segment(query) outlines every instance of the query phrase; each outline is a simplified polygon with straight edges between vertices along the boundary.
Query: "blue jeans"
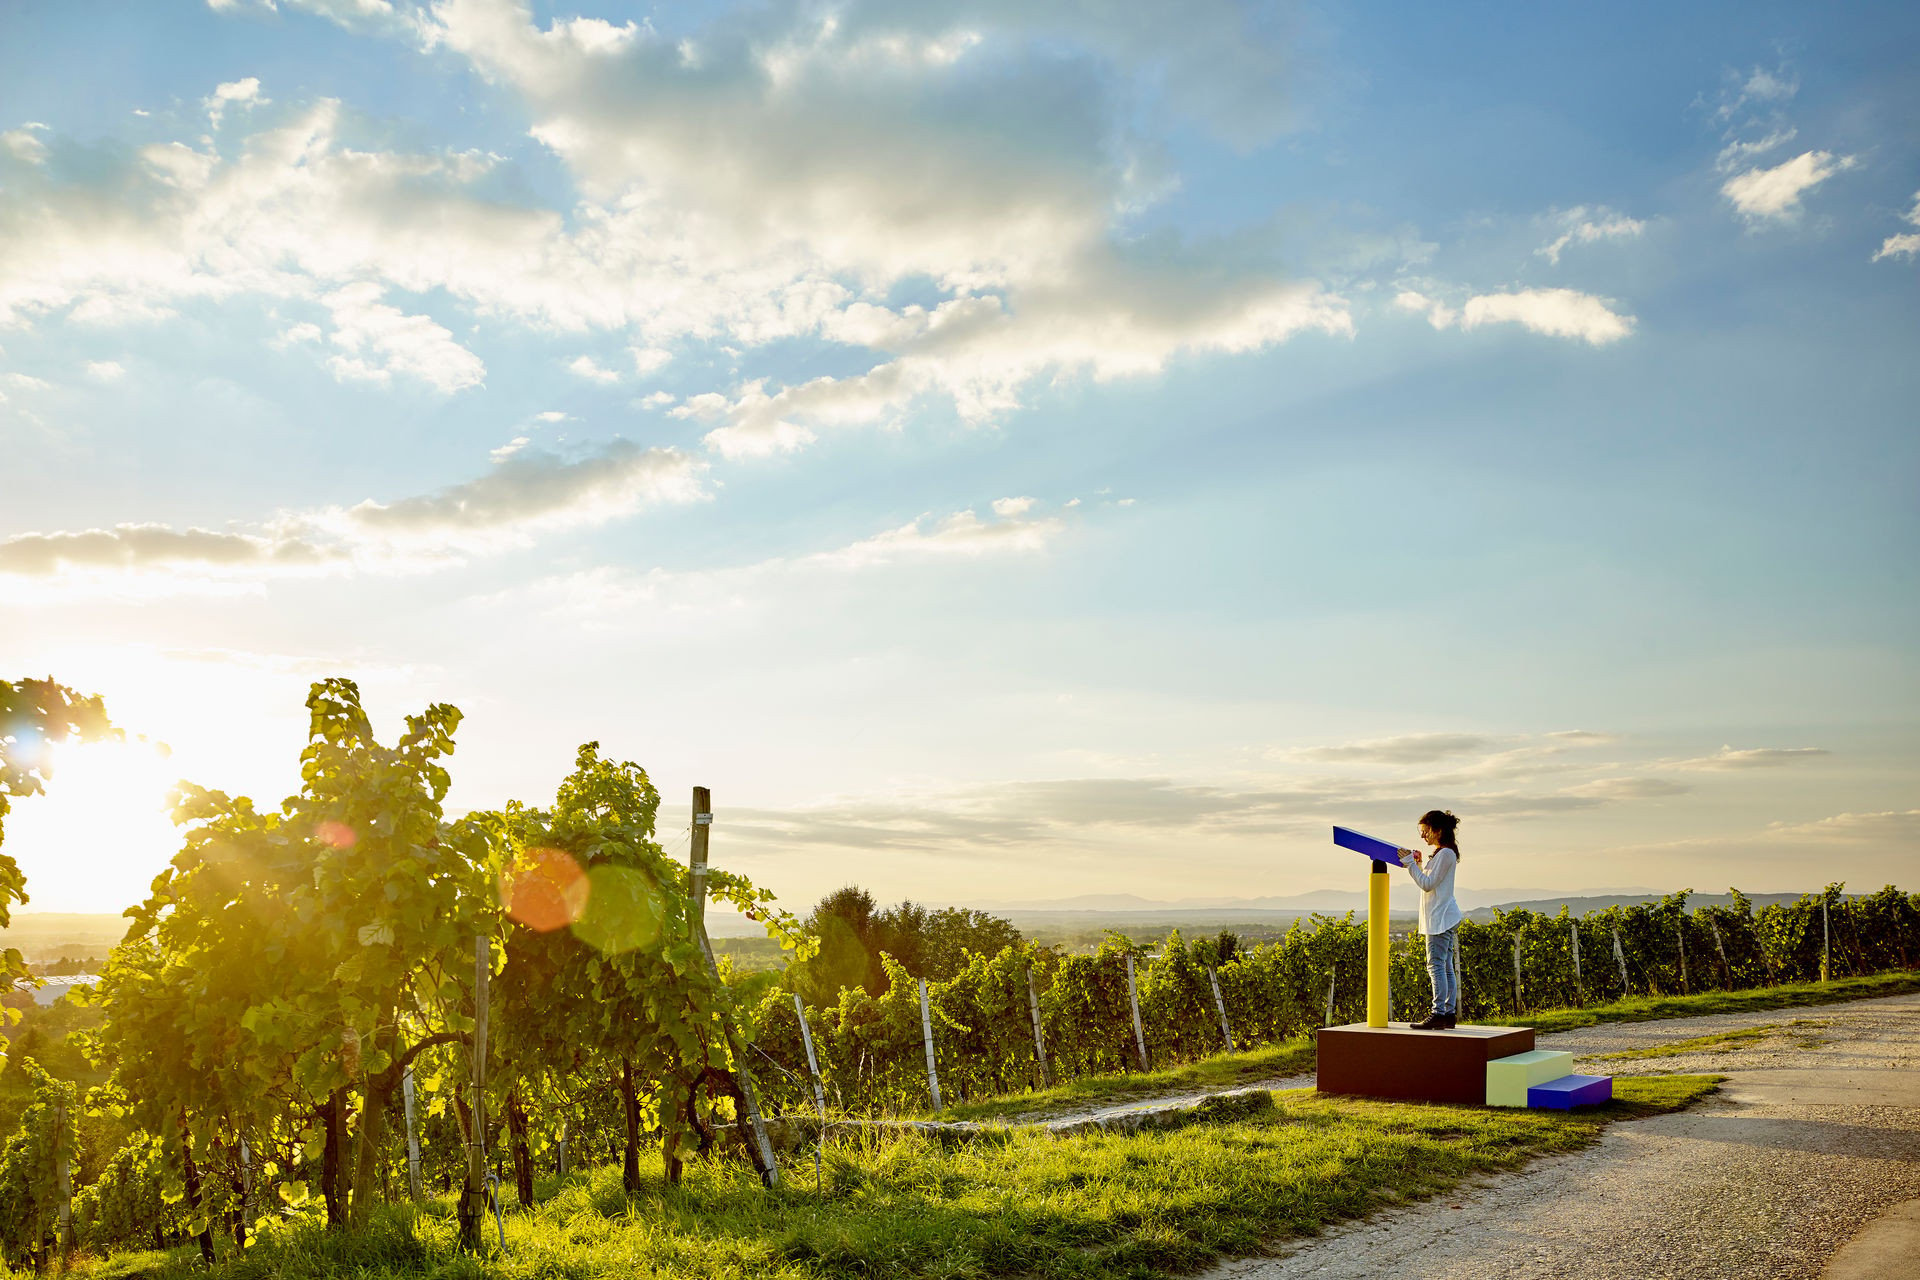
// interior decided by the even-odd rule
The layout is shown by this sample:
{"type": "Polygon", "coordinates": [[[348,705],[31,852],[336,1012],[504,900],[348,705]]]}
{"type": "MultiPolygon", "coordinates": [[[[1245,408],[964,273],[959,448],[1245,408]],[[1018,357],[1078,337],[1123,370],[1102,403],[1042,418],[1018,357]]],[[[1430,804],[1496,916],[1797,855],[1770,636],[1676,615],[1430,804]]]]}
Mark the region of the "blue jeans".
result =
{"type": "Polygon", "coordinates": [[[1426,935],[1427,967],[1433,990],[1433,1013],[1458,1016],[1459,994],[1457,959],[1457,927],[1443,933],[1426,935]]]}

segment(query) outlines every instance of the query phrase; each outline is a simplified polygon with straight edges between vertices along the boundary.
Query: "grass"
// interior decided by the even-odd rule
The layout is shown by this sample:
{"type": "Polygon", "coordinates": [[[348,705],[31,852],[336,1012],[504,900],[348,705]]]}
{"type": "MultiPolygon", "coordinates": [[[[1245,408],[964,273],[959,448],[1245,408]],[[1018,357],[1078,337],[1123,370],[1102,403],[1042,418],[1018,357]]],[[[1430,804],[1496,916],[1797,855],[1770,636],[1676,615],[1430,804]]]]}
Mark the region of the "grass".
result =
{"type": "Polygon", "coordinates": [[[1715,1090],[1717,1075],[1618,1080],[1612,1105],[1576,1114],[1322,1098],[1309,1089],[1277,1092],[1270,1110],[1249,1119],[1158,1133],[1060,1138],[1021,1132],[1005,1143],[946,1149],[915,1135],[874,1136],[828,1148],[819,1191],[803,1161],[791,1163],[781,1188],[769,1194],[739,1163],[694,1162],[681,1188],[653,1185],[631,1200],[620,1191],[617,1169],[586,1170],[555,1186],[536,1210],[507,1215],[508,1252],[471,1257],[456,1252],[448,1203],[384,1211],[367,1231],[332,1236],[302,1223],[267,1232],[246,1254],[204,1271],[188,1251],[123,1256],[77,1268],[89,1280],[347,1280],[595,1280],[634,1276],[695,1276],[720,1280],[792,1280],[830,1276],[1067,1280],[1135,1280],[1194,1270],[1226,1257],[1258,1254],[1338,1222],[1448,1192],[1467,1181],[1519,1168],[1536,1157],[1585,1147],[1611,1122],[1676,1110],[1715,1090]]]}
{"type": "Polygon", "coordinates": [[[1661,1058],[1696,1053],[1725,1053],[1753,1047],[1780,1030],[1779,1024],[1762,1024],[1752,1028],[1705,1036],[1660,1045],[1590,1056],[1588,1061],[1617,1061],[1661,1058]]]}
{"type": "Polygon", "coordinates": [[[1146,1073],[1130,1073],[1082,1077],[1042,1090],[953,1104],[940,1113],[942,1119],[986,1121],[1011,1120],[1053,1114],[1098,1105],[1114,1105],[1178,1093],[1229,1088],[1311,1073],[1315,1066],[1314,1047],[1304,1036],[1278,1045],[1211,1057],[1200,1061],[1146,1073]]]}
{"type": "MultiPolygon", "coordinates": [[[[1130,1073],[1085,1077],[1040,1090],[954,1104],[939,1114],[942,1119],[988,1121],[1035,1119],[1100,1106],[1114,1106],[1174,1094],[1235,1087],[1314,1072],[1315,1059],[1312,1041],[1304,1037],[1278,1045],[1213,1057],[1201,1061],[1147,1073],[1130,1073]]],[[[1542,1011],[1518,1018],[1486,1019],[1483,1025],[1526,1025],[1543,1034],[1614,1022],[1635,1022],[1799,1007],[1920,991],[1920,974],[1896,973],[1737,991],[1712,991],[1682,996],[1634,997],[1580,1009],[1542,1011]]],[[[1816,1040],[1800,1047],[1818,1047],[1816,1040]]],[[[1669,1056],[1647,1052],[1643,1056],[1669,1056]]]]}
{"type": "Polygon", "coordinates": [[[1518,1018],[1486,1019],[1488,1025],[1527,1025],[1544,1034],[1577,1029],[1605,1022],[1635,1022],[1719,1014],[1757,1012],[1880,997],[1920,991],[1920,975],[1908,971],[1733,991],[1710,991],[1693,995],[1630,997],[1607,1004],[1576,1009],[1544,1010],[1518,1018]]]}

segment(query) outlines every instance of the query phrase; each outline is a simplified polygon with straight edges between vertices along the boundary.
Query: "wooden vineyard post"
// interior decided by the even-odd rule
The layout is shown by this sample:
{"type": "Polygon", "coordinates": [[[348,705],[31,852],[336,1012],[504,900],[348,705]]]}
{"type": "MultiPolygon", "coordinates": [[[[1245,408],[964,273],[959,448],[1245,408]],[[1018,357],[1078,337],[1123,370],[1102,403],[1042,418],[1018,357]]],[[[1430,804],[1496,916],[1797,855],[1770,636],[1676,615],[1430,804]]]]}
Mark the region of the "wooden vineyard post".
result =
{"type": "Polygon", "coordinates": [[[1334,1014],[1335,1000],[1335,992],[1337,981],[1337,961],[1330,964],[1329,983],[1326,1005],[1326,1011],[1322,1026],[1331,1026],[1334,1014]]]}
{"type": "MultiPolygon", "coordinates": [[[[692,824],[689,854],[693,896],[692,927],[710,973],[718,984],[718,970],[704,922],[708,870],[709,838],[713,818],[710,789],[696,786],[692,794],[692,824]]],[[[740,1095],[748,1128],[747,1138],[764,1186],[771,1188],[778,1184],[778,1168],[765,1127],[746,1059],[745,1047],[730,1014],[724,1014],[723,1029],[734,1059],[734,1079],[740,1095]]]]}
{"type": "Polygon", "coordinates": [[[1585,999],[1581,968],[1581,959],[1578,922],[1570,920],[1571,955],[1576,989],[1576,1000],[1583,1005],[1585,999]]]}
{"type": "Polygon", "coordinates": [[[943,1109],[938,1080],[931,1026],[929,1004],[926,979],[920,978],[918,983],[926,1066],[933,1109],[936,1114],[943,1109]]]}
{"type": "Polygon", "coordinates": [[[410,1197],[417,1201],[422,1197],[421,1160],[417,1123],[416,1102],[416,1087],[412,1069],[410,1065],[405,1071],[402,1078],[403,1110],[407,1133],[408,1171],[410,1197]]]}
{"type": "Polygon", "coordinates": [[[244,1248],[247,1234],[251,1228],[251,1218],[254,1202],[254,1173],[251,1148],[247,1139],[243,1137],[238,1144],[241,1172],[241,1189],[238,1226],[236,1232],[236,1242],[244,1248]]]}
{"type": "MultiPolygon", "coordinates": [[[[457,1217],[461,1248],[477,1252],[483,1240],[483,1223],[488,1207],[488,1183],[485,1156],[485,1102],[484,1095],[488,1024],[488,988],[491,963],[488,939],[482,936],[475,938],[475,1019],[470,1050],[470,1126],[466,1146],[466,1173],[457,1210],[457,1217]]],[[[504,1229],[502,1224],[501,1235],[504,1250],[504,1229]]]]}
{"type": "Polygon", "coordinates": [[[556,1171],[559,1178],[564,1180],[569,1172],[569,1142],[567,1124],[563,1121],[559,1127],[556,1142],[556,1171]]]}
{"type": "Polygon", "coordinates": [[[75,1244],[72,1216],[72,1195],[70,1153],[66,1139],[66,1108],[64,1100],[56,1102],[56,1185],[59,1252],[63,1270],[75,1244]]]}
{"type": "Polygon", "coordinates": [[[1144,1031],[1138,1003],[1134,956],[1130,951],[1126,956],[1126,966],[1129,998],[1134,1032],[1141,1072],[1150,1071],[1144,1037],[1144,1031]]]}
{"type": "Polygon", "coordinates": [[[1209,967],[1207,971],[1211,990],[1226,1047],[1227,1053],[1234,1053],[1235,1047],[1215,968],[1209,967]]]}
{"type": "Polygon", "coordinates": [[[1830,927],[1828,899],[1823,895],[1821,907],[1823,941],[1820,971],[1820,981],[1824,983],[1830,981],[1830,927]]]}
{"type": "Polygon", "coordinates": [[[1612,945],[1619,972],[1623,997],[1629,993],[1627,968],[1617,923],[1612,924],[1612,945]]]}
{"type": "Polygon", "coordinates": [[[1679,972],[1683,994],[1690,994],[1690,985],[1687,972],[1684,933],[1684,917],[1676,919],[1676,935],[1677,951],[1679,959],[1679,972]]]}
{"type": "Polygon", "coordinates": [[[817,1107],[822,1124],[822,1137],[824,1138],[827,1112],[823,1086],[814,1047],[800,994],[796,992],[792,997],[802,1037],[810,1077],[817,1107]]]}
{"type": "Polygon", "coordinates": [[[1520,941],[1517,935],[1513,943],[1513,974],[1515,1013],[1519,1014],[1522,1009],[1522,979],[1520,949],[1520,941]]]}
{"type": "Polygon", "coordinates": [[[1050,1076],[1047,1061],[1042,1019],[1031,965],[1027,965],[1025,972],[1036,1054],[1039,1087],[1044,1089],[1050,1086],[1050,1076]]]}
{"type": "Polygon", "coordinates": [[[1730,966],[1726,954],[1722,937],[1714,919],[1710,915],[1708,923],[1723,970],[1723,989],[1731,989],[1733,984],[1730,966]]]}

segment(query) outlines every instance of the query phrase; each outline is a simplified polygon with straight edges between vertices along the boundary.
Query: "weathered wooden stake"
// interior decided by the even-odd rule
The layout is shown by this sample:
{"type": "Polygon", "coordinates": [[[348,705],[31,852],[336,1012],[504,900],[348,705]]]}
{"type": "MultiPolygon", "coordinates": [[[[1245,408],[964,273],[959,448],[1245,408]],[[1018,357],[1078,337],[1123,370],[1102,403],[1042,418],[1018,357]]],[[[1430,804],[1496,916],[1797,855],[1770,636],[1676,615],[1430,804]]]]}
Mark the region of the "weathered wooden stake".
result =
{"type": "Polygon", "coordinates": [[[407,1131],[408,1170],[410,1197],[419,1201],[423,1193],[421,1174],[421,1158],[416,1113],[416,1086],[412,1069],[409,1065],[403,1075],[402,1084],[404,1117],[407,1131]]]}
{"type": "Polygon", "coordinates": [[[1522,979],[1521,972],[1520,939],[1516,936],[1513,943],[1513,973],[1515,1012],[1519,1013],[1522,1008],[1522,979]]]}
{"type": "Polygon", "coordinates": [[[1323,1022],[1323,1026],[1331,1026],[1334,1014],[1335,998],[1335,991],[1337,983],[1337,961],[1330,965],[1329,984],[1326,1006],[1326,1013],[1323,1022]]]}
{"type": "Polygon", "coordinates": [[[64,1100],[56,1103],[55,1131],[57,1143],[56,1192],[58,1198],[57,1213],[59,1250],[63,1270],[75,1243],[72,1215],[72,1197],[70,1153],[66,1139],[66,1114],[64,1100]]]}
{"type": "Polygon", "coordinates": [[[1144,1031],[1138,1003],[1134,958],[1130,951],[1126,956],[1126,966],[1129,998],[1140,1066],[1142,1072],[1150,1071],[1144,1037],[1144,1031]]]}
{"type": "Polygon", "coordinates": [[[823,1087],[814,1047],[801,996],[796,992],[792,996],[805,1050],[810,1078],[823,1127],[822,1132],[823,1137],[827,1111],[823,1087]]]}
{"type": "Polygon", "coordinates": [[[1217,978],[1217,971],[1210,966],[1207,973],[1227,1052],[1231,1053],[1236,1051],[1220,987],[1217,978]]]}
{"type": "Polygon", "coordinates": [[[1025,970],[1036,1055],[1039,1087],[1043,1089],[1050,1086],[1050,1075],[1047,1060],[1042,1019],[1031,964],[1025,970]]]}
{"type": "Polygon", "coordinates": [[[1707,920],[1723,970],[1723,988],[1732,989],[1732,976],[1722,937],[1713,918],[1709,916],[1707,920]]]}
{"type": "Polygon", "coordinates": [[[1828,899],[1823,895],[1821,904],[1823,935],[1823,944],[1820,974],[1820,979],[1823,983],[1830,980],[1830,928],[1828,899]]]}
{"type": "Polygon", "coordinates": [[[488,1021],[490,963],[490,946],[484,935],[475,938],[474,1025],[470,1050],[470,1126],[466,1148],[466,1173],[457,1215],[462,1248],[478,1250],[481,1244],[484,1218],[488,1205],[487,1172],[485,1162],[485,1109],[484,1092],[488,1021]]]}
{"type": "MultiPolygon", "coordinates": [[[[708,877],[709,837],[713,820],[710,789],[694,786],[692,793],[692,824],[689,853],[693,898],[692,927],[710,972],[718,981],[718,970],[704,922],[708,877]]],[[[743,1101],[752,1145],[757,1154],[762,1183],[770,1188],[778,1184],[778,1168],[771,1142],[768,1137],[747,1063],[745,1047],[730,1016],[724,1016],[722,1025],[734,1059],[734,1077],[743,1101]]]]}
{"type": "Polygon", "coordinates": [[[1577,921],[1570,920],[1571,953],[1576,987],[1576,998],[1584,1004],[1584,988],[1582,978],[1579,933],[1577,921]]]}
{"type": "Polygon", "coordinates": [[[567,1124],[563,1121],[559,1128],[556,1140],[556,1170],[558,1177],[564,1180],[569,1172],[569,1141],[567,1124]]]}
{"type": "Polygon", "coordinates": [[[923,1030],[923,1042],[933,1110],[936,1114],[943,1109],[937,1074],[926,979],[920,978],[918,984],[923,1030]]]}
{"type": "Polygon", "coordinates": [[[1676,936],[1681,984],[1683,993],[1690,994],[1690,985],[1687,973],[1684,934],[1684,919],[1676,919],[1676,936]]]}
{"type": "Polygon", "coordinates": [[[1628,978],[1626,962],[1617,923],[1613,923],[1612,928],[1612,946],[1619,972],[1623,996],[1628,994],[1628,978]]]}

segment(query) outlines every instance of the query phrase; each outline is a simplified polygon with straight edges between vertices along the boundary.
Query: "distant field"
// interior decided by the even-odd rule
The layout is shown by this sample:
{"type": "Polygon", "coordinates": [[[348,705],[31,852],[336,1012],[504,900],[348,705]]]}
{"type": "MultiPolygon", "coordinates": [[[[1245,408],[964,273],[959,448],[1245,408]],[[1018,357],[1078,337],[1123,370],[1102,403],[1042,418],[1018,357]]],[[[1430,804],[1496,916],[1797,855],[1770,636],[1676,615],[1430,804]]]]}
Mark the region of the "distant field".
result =
{"type": "Polygon", "coordinates": [[[14,911],[9,927],[0,931],[0,947],[18,948],[30,963],[48,963],[65,958],[104,957],[124,936],[128,921],[118,914],[80,914],[22,911],[14,911]]]}

